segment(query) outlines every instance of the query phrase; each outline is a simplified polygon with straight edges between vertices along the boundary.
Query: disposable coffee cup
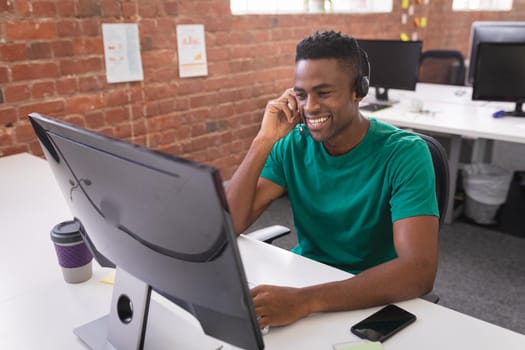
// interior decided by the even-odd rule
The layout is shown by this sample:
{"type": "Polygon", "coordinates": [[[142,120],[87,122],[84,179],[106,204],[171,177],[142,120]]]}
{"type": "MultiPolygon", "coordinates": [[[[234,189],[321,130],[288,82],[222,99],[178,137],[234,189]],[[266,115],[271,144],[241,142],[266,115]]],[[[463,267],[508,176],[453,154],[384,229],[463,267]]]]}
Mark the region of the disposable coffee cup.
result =
{"type": "Polygon", "coordinates": [[[80,231],[80,223],[77,221],[67,221],[58,224],[51,230],[51,238],[54,244],[58,259],[65,281],[69,283],[80,283],[86,281],[92,277],[92,255],[82,238],[80,231]]]}
{"type": "Polygon", "coordinates": [[[410,100],[409,109],[410,112],[419,113],[423,111],[423,100],[414,98],[410,100]]]}

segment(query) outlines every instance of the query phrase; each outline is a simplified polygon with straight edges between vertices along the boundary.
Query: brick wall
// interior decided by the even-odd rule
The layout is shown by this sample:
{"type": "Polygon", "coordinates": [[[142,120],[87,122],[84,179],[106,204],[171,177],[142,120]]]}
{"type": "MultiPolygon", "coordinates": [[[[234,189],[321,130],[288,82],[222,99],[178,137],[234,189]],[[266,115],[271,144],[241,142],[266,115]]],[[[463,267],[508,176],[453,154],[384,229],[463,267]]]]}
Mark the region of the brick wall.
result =
{"type": "MultiPolygon", "coordinates": [[[[334,15],[231,16],[228,0],[33,0],[0,0],[0,156],[23,152],[41,155],[41,151],[27,119],[27,114],[34,111],[56,117],[115,137],[210,164],[219,168],[224,179],[228,179],[240,162],[252,138],[256,133],[266,101],[278,95],[293,82],[294,45],[300,39],[318,29],[334,29],[365,38],[398,38],[401,31],[414,32],[413,24],[401,24],[401,1],[394,1],[394,13],[371,15],[334,15]],[[138,23],[144,74],[143,82],[108,84],[105,77],[101,23],[138,23]],[[205,25],[209,75],[205,77],[180,79],[178,75],[175,25],[193,23],[205,25]]],[[[525,0],[515,0],[512,12],[451,12],[451,1],[433,0],[429,5],[415,7],[428,17],[428,27],[417,32],[424,43],[424,48],[456,48],[467,54],[470,25],[473,20],[523,20],[525,16],[525,0]]]]}

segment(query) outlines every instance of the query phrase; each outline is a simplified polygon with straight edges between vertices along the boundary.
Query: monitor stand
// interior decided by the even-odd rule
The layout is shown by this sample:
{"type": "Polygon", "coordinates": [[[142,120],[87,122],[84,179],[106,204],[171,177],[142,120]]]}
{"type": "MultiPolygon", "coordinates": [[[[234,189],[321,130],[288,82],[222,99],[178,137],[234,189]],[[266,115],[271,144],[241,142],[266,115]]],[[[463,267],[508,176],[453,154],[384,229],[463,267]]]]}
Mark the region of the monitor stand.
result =
{"type": "Polygon", "coordinates": [[[196,320],[185,311],[174,304],[174,310],[156,301],[151,299],[151,287],[125,271],[117,267],[110,314],[97,319],[75,329],[74,333],[90,348],[96,350],[141,349],[187,349],[196,347],[200,349],[223,349],[224,343],[206,335],[196,320]],[[178,314],[179,309],[182,314],[178,314]]]}
{"type": "Polygon", "coordinates": [[[516,105],[515,110],[511,111],[506,111],[504,112],[504,116],[524,117],[525,117],[525,113],[522,108],[522,102],[517,102],[516,105]]]}
{"type": "Polygon", "coordinates": [[[388,88],[375,87],[375,100],[371,101],[365,105],[358,107],[362,110],[371,111],[378,111],[387,108],[400,101],[389,99],[388,94],[388,88]]]}

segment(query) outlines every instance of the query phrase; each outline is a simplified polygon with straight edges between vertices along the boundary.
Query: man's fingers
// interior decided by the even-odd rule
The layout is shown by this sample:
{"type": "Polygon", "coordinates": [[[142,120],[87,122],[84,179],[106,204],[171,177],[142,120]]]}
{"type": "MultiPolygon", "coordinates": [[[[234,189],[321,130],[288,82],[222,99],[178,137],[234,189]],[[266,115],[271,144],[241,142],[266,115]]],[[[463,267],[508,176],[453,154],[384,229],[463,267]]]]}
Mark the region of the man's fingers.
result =
{"type": "Polygon", "coordinates": [[[278,110],[283,113],[289,122],[293,122],[295,115],[292,108],[290,108],[290,102],[279,101],[277,100],[271,100],[273,101],[269,101],[268,105],[272,106],[278,110]]]}

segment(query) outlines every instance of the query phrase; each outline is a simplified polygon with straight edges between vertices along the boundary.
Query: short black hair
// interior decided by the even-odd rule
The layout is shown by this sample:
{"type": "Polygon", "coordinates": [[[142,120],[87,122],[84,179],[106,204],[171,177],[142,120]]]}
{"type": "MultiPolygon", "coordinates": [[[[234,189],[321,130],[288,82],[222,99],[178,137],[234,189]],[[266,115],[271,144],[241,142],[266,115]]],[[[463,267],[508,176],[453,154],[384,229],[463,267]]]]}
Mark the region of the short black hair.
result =
{"type": "Polygon", "coordinates": [[[333,58],[337,59],[351,70],[355,77],[362,71],[361,66],[361,56],[359,47],[356,40],[351,36],[342,34],[331,30],[331,31],[319,31],[305,38],[298,43],[296,47],[296,55],[295,60],[296,64],[299,60],[333,58]]]}

